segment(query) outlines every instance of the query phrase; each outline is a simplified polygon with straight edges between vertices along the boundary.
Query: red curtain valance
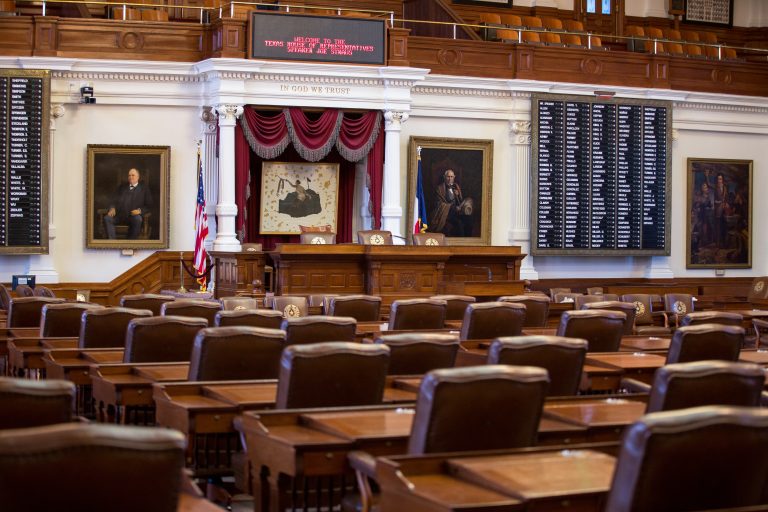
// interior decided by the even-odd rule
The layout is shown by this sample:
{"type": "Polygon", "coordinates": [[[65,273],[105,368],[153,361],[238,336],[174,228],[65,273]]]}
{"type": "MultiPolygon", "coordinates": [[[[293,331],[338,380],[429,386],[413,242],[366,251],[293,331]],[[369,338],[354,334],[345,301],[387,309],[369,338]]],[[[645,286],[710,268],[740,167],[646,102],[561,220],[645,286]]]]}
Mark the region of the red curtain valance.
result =
{"type": "Polygon", "coordinates": [[[262,115],[251,107],[246,107],[240,123],[241,131],[236,129],[236,192],[236,202],[238,209],[236,228],[239,233],[245,233],[245,211],[250,169],[249,160],[244,153],[245,142],[256,155],[265,160],[274,159],[281,155],[290,143],[303,159],[314,162],[324,159],[334,146],[343,158],[351,162],[357,162],[368,156],[367,174],[374,227],[379,228],[381,224],[381,194],[382,190],[384,150],[383,137],[379,137],[382,127],[382,118],[380,110],[362,113],[344,113],[336,109],[326,109],[315,119],[309,118],[301,108],[287,108],[272,115],[262,115]]]}

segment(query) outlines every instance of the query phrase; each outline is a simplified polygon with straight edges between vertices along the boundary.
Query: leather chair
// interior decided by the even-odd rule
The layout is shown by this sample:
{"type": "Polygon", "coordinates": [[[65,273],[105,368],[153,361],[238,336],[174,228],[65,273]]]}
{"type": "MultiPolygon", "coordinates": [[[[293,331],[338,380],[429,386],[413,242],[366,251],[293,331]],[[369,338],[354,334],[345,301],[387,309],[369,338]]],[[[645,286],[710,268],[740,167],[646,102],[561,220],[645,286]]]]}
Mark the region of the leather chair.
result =
{"type": "Polygon", "coordinates": [[[659,335],[670,334],[671,330],[668,326],[668,318],[664,312],[654,312],[653,309],[654,296],[649,294],[625,294],[621,296],[621,301],[635,304],[635,333],[639,335],[659,335]]]}
{"type": "Polygon", "coordinates": [[[580,309],[584,309],[584,305],[593,303],[598,302],[603,302],[604,300],[602,295],[578,295],[573,297],[574,301],[574,309],[578,310],[580,309]]]}
{"type": "Polygon", "coordinates": [[[286,332],[286,344],[291,345],[324,342],[354,342],[357,322],[354,318],[346,317],[316,315],[307,317],[287,318],[282,321],[281,329],[286,332]]]}
{"type": "Polygon", "coordinates": [[[326,302],[328,305],[325,314],[331,316],[340,316],[351,317],[355,319],[359,322],[368,321],[380,321],[380,315],[381,297],[366,295],[346,295],[342,296],[333,296],[328,298],[326,302]]]}
{"type": "Polygon", "coordinates": [[[319,244],[317,245],[331,244],[331,245],[336,243],[336,233],[316,232],[309,232],[307,233],[300,233],[300,243],[303,244],[319,244]]]}
{"type": "Polygon", "coordinates": [[[58,510],[88,512],[107,510],[111,512],[175,512],[178,504],[185,458],[185,437],[179,432],[169,429],[89,424],[64,424],[0,432],[0,493],[3,497],[3,511],[9,512],[48,511],[58,510]]]}
{"type": "Polygon", "coordinates": [[[510,302],[485,302],[467,305],[460,332],[461,341],[472,339],[491,339],[502,336],[517,336],[521,334],[526,312],[526,305],[510,302]]]}
{"type": "Polygon", "coordinates": [[[65,423],[73,420],[73,416],[75,393],[75,387],[72,382],[61,380],[38,380],[6,378],[0,377],[0,430],[7,429],[26,428],[59,423],[65,423]]]}
{"type": "Polygon", "coordinates": [[[768,277],[764,276],[762,277],[755,277],[752,282],[747,297],[747,302],[759,301],[763,300],[768,299],[768,277]]]}
{"type": "Polygon", "coordinates": [[[11,296],[8,290],[4,285],[0,284],[0,309],[5,310],[3,311],[8,311],[10,304],[11,296]]]}
{"type": "Polygon", "coordinates": [[[162,306],[164,303],[176,301],[173,296],[157,294],[138,294],[134,295],[125,295],[120,298],[120,306],[122,307],[138,309],[146,309],[152,311],[153,315],[160,315],[162,306]]]}
{"type": "Polygon", "coordinates": [[[754,407],[759,407],[766,374],[761,366],[755,364],[720,361],[699,361],[694,362],[665,365],[656,371],[648,400],[647,413],[710,405],[720,405],[754,407]]]}
{"type": "Polygon", "coordinates": [[[390,361],[388,371],[388,375],[422,375],[431,370],[442,368],[450,368],[454,366],[456,358],[460,345],[459,339],[456,335],[435,333],[404,333],[400,334],[385,335],[377,337],[374,343],[387,345],[390,349],[390,361]]]}
{"type": "Polygon", "coordinates": [[[550,297],[553,301],[557,302],[555,300],[555,296],[559,293],[571,293],[571,289],[569,288],[558,287],[556,288],[550,288],[550,297]]]}
{"type": "Polygon", "coordinates": [[[543,294],[529,294],[525,295],[503,296],[498,299],[501,302],[510,302],[522,304],[526,306],[526,310],[525,321],[522,327],[546,327],[548,322],[550,305],[551,301],[549,297],[543,294]]]}
{"type": "Polygon", "coordinates": [[[760,348],[768,343],[768,334],[768,321],[761,319],[753,318],[752,322],[755,333],[755,344],[757,348],[760,348]]]}
{"type": "Polygon", "coordinates": [[[29,286],[24,284],[20,284],[16,286],[15,291],[17,297],[32,297],[35,295],[33,289],[29,286]]]}
{"type": "Polygon", "coordinates": [[[626,429],[606,503],[605,510],[613,512],[637,512],[728,509],[766,503],[766,481],[768,477],[768,411],[757,408],[710,406],[648,414],[626,429]]]}
{"type": "Polygon", "coordinates": [[[743,317],[741,314],[724,311],[705,311],[703,312],[694,312],[686,314],[680,321],[681,326],[706,324],[707,323],[726,325],[742,326],[743,322],[743,317]]]}
{"type": "Polygon", "coordinates": [[[194,340],[188,378],[191,381],[243,380],[252,379],[278,379],[280,361],[285,342],[285,332],[280,330],[241,326],[236,327],[206,328],[199,330],[194,340]]]}
{"type": "Polygon", "coordinates": [[[42,312],[43,307],[48,304],[58,304],[66,301],[60,298],[36,297],[16,297],[10,299],[6,327],[11,328],[38,327],[41,325],[42,312]]]}
{"type": "Polygon", "coordinates": [[[244,326],[272,329],[280,329],[283,319],[282,312],[264,309],[256,309],[250,310],[221,311],[217,312],[214,323],[214,327],[244,326]]]}
{"type": "Polygon", "coordinates": [[[357,232],[358,243],[366,245],[392,245],[393,243],[392,235],[390,231],[380,230],[363,230],[357,232]]]}
{"type": "Polygon", "coordinates": [[[586,340],[553,336],[518,336],[499,338],[493,341],[488,351],[487,364],[501,364],[517,366],[531,366],[543,368],[548,371],[550,382],[547,395],[554,396],[565,396],[578,394],[582,371],[588,345],[586,340]]]}
{"type": "Polygon", "coordinates": [[[388,326],[389,330],[444,329],[447,305],[446,301],[431,299],[408,299],[406,300],[395,300],[390,307],[390,314],[388,326]]]}
{"type": "Polygon", "coordinates": [[[43,286],[36,286],[33,290],[33,296],[46,297],[50,297],[52,298],[57,296],[54,293],[50,288],[43,286]]]}
{"type": "Polygon", "coordinates": [[[41,314],[40,337],[78,337],[80,332],[82,312],[89,310],[103,309],[103,306],[87,303],[69,302],[61,303],[47,304],[43,306],[41,314]]]}
{"type": "Polygon", "coordinates": [[[372,405],[380,403],[383,397],[389,358],[389,348],[384,345],[337,342],[289,346],[284,349],[281,359],[276,402],[276,409],[372,405]]]}
{"type": "Polygon", "coordinates": [[[248,297],[232,296],[234,297],[223,297],[219,299],[223,310],[255,310],[259,308],[259,299],[248,297]]]}
{"type": "Polygon", "coordinates": [[[208,321],[208,325],[213,325],[216,314],[223,308],[219,302],[194,299],[184,299],[166,303],[161,306],[161,315],[167,315],[203,318],[208,321]]]}
{"type": "Polygon", "coordinates": [[[153,316],[151,310],[144,310],[116,307],[91,310],[84,311],[81,318],[81,325],[78,343],[78,348],[84,349],[93,348],[115,348],[124,347],[128,324],[133,319],[153,316]]]}
{"type": "Polygon", "coordinates": [[[665,312],[672,318],[674,319],[674,324],[676,327],[680,325],[680,320],[689,313],[694,312],[694,305],[693,296],[689,294],[664,294],[664,300],[665,312]]]}
{"type": "Polygon", "coordinates": [[[603,287],[588,287],[586,291],[587,295],[603,295],[603,291],[604,291],[603,287]]]}
{"type": "Polygon", "coordinates": [[[577,311],[566,311],[562,313],[560,323],[557,330],[557,336],[586,339],[588,343],[588,352],[613,352],[618,350],[627,316],[621,311],[595,310],[579,310],[577,311]]]}
{"type": "Polygon", "coordinates": [[[666,364],[708,360],[738,361],[741,348],[744,342],[745,332],[742,327],[713,324],[701,324],[681,327],[676,330],[672,338],[666,360],[666,364]]]}
{"type": "Polygon", "coordinates": [[[570,302],[575,304],[576,300],[584,296],[583,294],[574,292],[560,292],[555,294],[553,300],[554,303],[566,303],[570,302]]]}
{"type": "Polygon", "coordinates": [[[162,315],[145,318],[132,319],[128,325],[125,340],[124,363],[171,362],[189,361],[191,356],[192,348],[197,333],[208,326],[207,320],[197,317],[191,317],[162,315]]]}
{"type": "Polygon", "coordinates": [[[581,309],[599,309],[613,311],[620,311],[625,313],[626,317],[623,333],[625,335],[632,335],[634,332],[634,327],[636,311],[635,304],[629,302],[611,301],[599,301],[590,303],[584,304],[581,309]]]}
{"type": "Polygon", "coordinates": [[[443,246],[447,245],[446,238],[443,233],[414,233],[412,236],[412,245],[419,246],[443,246]]]}
{"type": "Polygon", "coordinates": [[[445,320],[463,320],[465,311],[468,305],[476,302],[476,298],[471,296],[463,295],[438,295],[434,296],[431,296],[430,299],[441,300],[445,300],[447,308],[445,320]]]}
{"type": "Polygon", "coordinates": [[[303,317],[308,315],[308,302],[306,297],[292,296],[273,296],[271,307],[276,311],[282,312],[284,318],[294,318],[303,317]]]}
{"type": "Polygon", "coordinates": [[[619,297],[618,294],[612,294],[608,293],[610,294],[602,294],[602,300],[607,301],[619,301],[619,297]]]}

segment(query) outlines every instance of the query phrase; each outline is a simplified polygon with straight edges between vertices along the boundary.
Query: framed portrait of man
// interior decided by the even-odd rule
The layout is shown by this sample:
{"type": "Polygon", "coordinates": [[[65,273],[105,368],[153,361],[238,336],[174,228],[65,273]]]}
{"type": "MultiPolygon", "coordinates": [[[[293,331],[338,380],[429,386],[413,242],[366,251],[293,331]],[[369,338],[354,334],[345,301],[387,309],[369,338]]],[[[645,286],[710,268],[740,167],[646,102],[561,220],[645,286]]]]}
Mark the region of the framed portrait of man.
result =
{"type": "Polygon", "coordinates": [[[308,163],[264,162],[262,169],[260,227],[260,234],[301,234],[302,227],[322,227],[325,231],[337,233],[338,194],[339,184],[339,164],[325,163],[308,163]]]}
{"type": "Polygon", "coordinates": [[[169,247],[170,165],[170,146],[146,146],[100,145],[87,145],[86,238],[86,247],[97,249],[164,249],[169,247]]]}
{"type": "Polygon", "coordinates": [[[752,172],[753,162],[749,160],[739,160],[688,158],[687,163],[688,193],[687,210],[687,268],[752,268],[752,172]]]}
{"type": "Polygon", "coordinates": [[[491,201],[493,140],[483,140],[419,137],[411,137],[409,144],[407,231],[413,234],[417,231],[429,233],[443,233],[449,245],[488,245],[491,241],[491,201]]]}

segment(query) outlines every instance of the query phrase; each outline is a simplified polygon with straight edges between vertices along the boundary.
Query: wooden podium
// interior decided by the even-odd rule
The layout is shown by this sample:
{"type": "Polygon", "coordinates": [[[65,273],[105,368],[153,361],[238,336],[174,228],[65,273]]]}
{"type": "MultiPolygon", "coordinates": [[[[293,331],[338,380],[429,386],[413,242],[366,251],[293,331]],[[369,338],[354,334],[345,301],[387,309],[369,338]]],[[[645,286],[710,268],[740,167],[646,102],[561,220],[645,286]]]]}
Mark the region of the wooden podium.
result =
{"type": "Polygon", "coordinates": [[[495,298],[506,295],[519,295],[524,293],[524,281],[520,280],[499,280],[497,281],[477,281],[455,282],[442,282],[440,285],[440,294],[447,294],[467,295],[479,298],[495,298]]]}

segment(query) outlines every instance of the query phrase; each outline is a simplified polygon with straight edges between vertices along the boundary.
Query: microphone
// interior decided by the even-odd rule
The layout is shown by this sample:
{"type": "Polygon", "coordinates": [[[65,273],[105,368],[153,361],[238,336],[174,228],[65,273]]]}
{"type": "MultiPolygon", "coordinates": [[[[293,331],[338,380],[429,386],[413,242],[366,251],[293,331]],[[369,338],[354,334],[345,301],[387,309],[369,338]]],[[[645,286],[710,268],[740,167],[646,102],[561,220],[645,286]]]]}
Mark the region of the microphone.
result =
{"type": "Polygon", "coordinates": [[[492,271],[490,267],[484,266],[475,266],[467,264],[465,264],[464,267],[472,269],[483,270],[487,272],[487,278],[488,282],[492,282],[492,271]]]}

